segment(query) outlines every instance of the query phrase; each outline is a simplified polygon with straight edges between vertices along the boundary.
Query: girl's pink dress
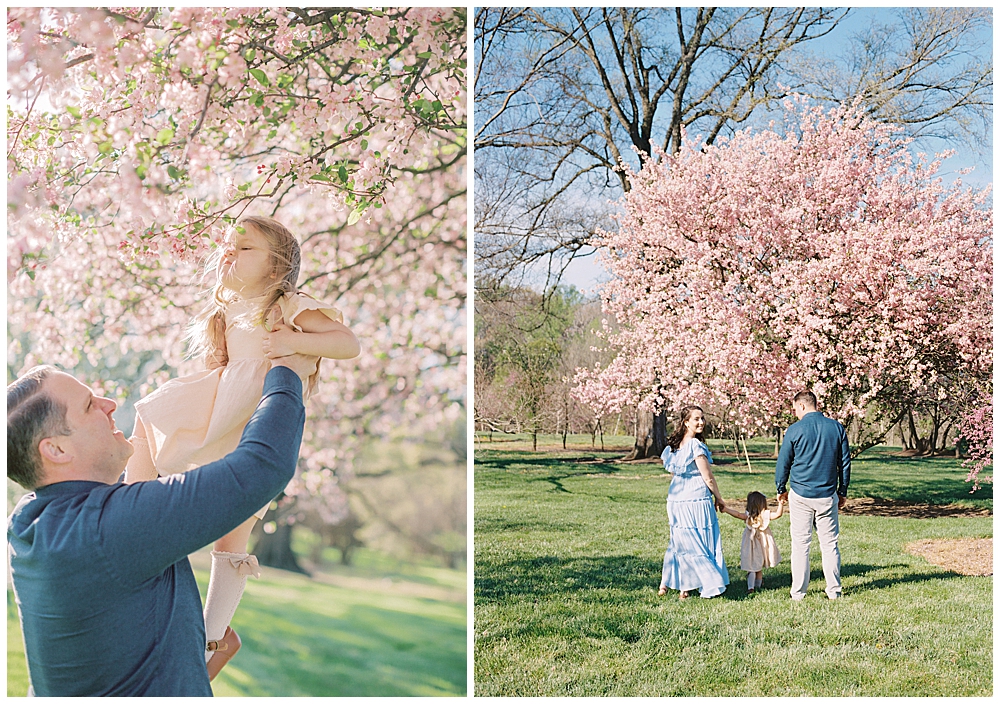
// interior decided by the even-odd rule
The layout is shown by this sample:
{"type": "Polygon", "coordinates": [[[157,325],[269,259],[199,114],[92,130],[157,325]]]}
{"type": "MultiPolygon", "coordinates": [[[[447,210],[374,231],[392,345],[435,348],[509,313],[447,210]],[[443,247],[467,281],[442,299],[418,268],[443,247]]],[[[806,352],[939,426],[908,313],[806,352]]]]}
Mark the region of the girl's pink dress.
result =
{"type": "Polygon", "coordinates": [[[764,509],[759,516],[759,525],[753,525],[748,518],[745,522],[745,528],[742,538],[740,558],[741,558],[740,569],[750,572],[757,572],[766,567],[774,567],[780,562],[781,556],[769,526],[771,515],[769,509],[764,509]]]}
{"type": "MultiPolygon", "coordinates": [[[[161,476],[182,473],[222,458],[236,448],[245,426],[260,401],[264,379],[271,366],[263,351],[262,345],[265,329],[254,322],[259,299],[233,301],[226,311],[226,338],[228,362],[225,366],[172,379],[136,404],[136,429],[142,424],[157,473],[161,476]]],[[[301,293],[285,294],[278,304],[285,325],[299,331],[296,319],[304,310],[318,310],[334,321],[343,322],[341,311],[301,293]]]]}

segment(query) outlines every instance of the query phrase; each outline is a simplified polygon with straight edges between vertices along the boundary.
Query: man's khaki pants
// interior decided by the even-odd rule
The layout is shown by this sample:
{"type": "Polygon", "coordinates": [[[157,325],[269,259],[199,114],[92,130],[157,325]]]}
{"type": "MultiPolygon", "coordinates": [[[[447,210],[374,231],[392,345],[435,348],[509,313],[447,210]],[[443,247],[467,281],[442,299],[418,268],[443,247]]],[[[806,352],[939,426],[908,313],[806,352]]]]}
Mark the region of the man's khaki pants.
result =
{"type": "Polygon", "coordinates": [[[840,573],[838,499],[836,494],[827,498],[805,498],[789,491],[789,502],[791,541],[791,573],[792,577],[791,596],[795,601],[804,598],[810,579],[810,563],[809,559],[813,527],[815,526],[822,554],[822,562],[826,585],[826,593],[829,598],[838,598],[841,592],[840,573]]]}

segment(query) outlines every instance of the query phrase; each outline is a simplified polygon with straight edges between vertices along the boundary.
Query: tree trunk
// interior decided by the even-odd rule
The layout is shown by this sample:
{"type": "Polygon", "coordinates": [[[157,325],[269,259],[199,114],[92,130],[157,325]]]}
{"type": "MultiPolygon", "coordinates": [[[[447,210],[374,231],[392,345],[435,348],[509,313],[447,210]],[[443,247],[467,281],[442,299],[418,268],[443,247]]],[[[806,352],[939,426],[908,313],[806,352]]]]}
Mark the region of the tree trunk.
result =
{"type": "Polygon", "coordinates": [[[655,414],[637,410],[635,442],[632,450],[624,459],[643,459],[653,457],[658,457],[666,446],[667,433],[666,428],[666,413],[655,414]]]}
{"type": "Polygon", "coordinates": [[[260,563],[267,566],[308,575],[307,571],[298,564],[296,557],[291,547],[292,525],[278,525],[273,533],[268,533],[262,530],[253,550],[260,563]]]}
{"type": "Polygon", "coordinates": [[[778,457],[780,452],[780,448],[783,438],[783,430],[780,426],[776,430],[776,438],[774,451],[773,455],[774,459],[778,457]]]}

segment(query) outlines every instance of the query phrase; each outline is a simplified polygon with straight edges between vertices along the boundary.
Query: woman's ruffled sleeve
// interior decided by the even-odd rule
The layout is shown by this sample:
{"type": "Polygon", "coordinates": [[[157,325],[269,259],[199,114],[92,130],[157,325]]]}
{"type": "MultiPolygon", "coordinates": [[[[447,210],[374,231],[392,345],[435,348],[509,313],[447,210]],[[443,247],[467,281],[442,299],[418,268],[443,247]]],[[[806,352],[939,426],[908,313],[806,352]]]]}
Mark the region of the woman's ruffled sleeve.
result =
{"type": "Polygon", "coordinates": [[[692,458],[699,456],[705,456],[709,464],[713,463],[712,455],[706,444],[698,440],[695,440],[695,445],[692,458]]]}
{"type": "Polygon", "coordinates": [[[672,451],[671,447],[667,446],[663,451],[660,456],[663,461],[664,469],[672,473],[673,473],[672,466],[672,460],[675,455],[672,451]]]}
{"type": "Polygon", "coordinates": [[[302,293],[296,293],[282,297],[281,306],[284,322],[298,332],[302,331],[301,327],[296,323],[296,318],[303,312],[309,310],[315,310],[319,311],[335,322],[343,322],[343,316],[340,310],[324,302],[302,293]]]}

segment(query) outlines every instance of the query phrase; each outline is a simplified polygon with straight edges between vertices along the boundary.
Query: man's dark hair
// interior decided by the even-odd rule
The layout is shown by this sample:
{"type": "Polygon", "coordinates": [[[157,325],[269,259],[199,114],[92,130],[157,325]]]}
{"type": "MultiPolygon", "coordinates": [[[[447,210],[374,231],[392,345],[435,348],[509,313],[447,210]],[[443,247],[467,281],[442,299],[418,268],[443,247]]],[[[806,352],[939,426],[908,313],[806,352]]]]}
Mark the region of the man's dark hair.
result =
{"type": "Polygon", "coordinates": [[[796,394],[792,402],[804,402],[808,407],[817,408],[818,404],[818,400],[815,394],[809,390],[805,390],[796,394]]]}
{"type": "Polygon", "coordinates": [[[66,421],[66,406],[60,403],[50,395],[41,391],[44,381],[57,370],[53,366],[43,365],[31,369],[7,387],[7,476],[25,489],[34,490],[41,481],[42,462],[38,446],[42,439],[58,435],[67,435],[71,432],[66,421]]]}

